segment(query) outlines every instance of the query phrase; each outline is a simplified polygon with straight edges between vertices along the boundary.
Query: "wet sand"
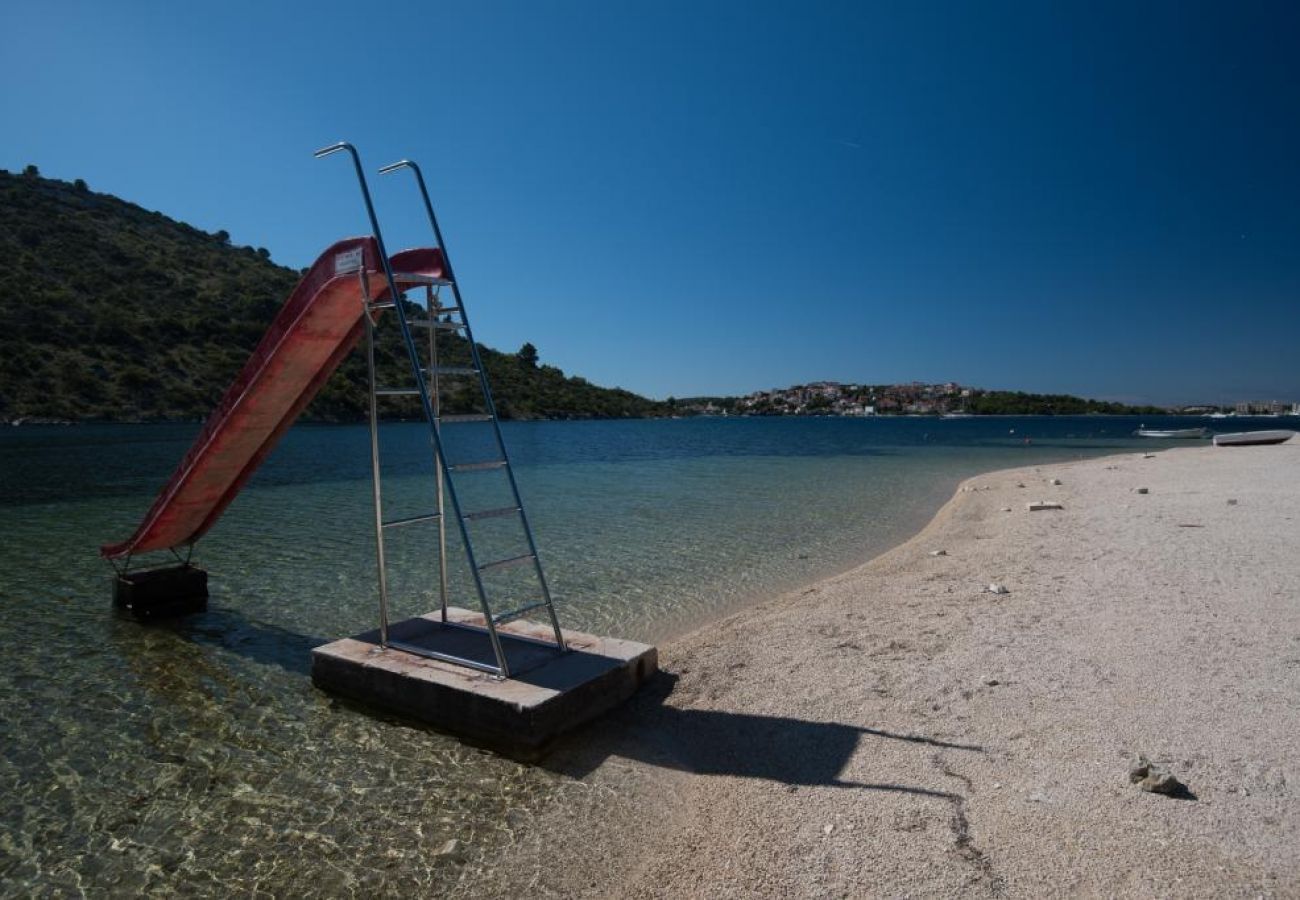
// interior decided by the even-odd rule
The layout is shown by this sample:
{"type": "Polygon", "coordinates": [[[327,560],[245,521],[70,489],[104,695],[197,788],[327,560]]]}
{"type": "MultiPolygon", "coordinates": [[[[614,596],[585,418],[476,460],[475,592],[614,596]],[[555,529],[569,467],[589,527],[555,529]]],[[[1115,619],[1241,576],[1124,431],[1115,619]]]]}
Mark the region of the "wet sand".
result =
{"type": "Polygon", "coordinates": [[[710,897],[1009,896],[1300,896],[1300,440],[1270,448],[1188,448],[997,472],[969,480],[919,536],[858,569],[754,607],[660,648],[664,678],[623,709],[565,740],[542,763],[570,777],[560,801],[533,820],[518,822],[512,848],[465,864],[459,894],[472,896],[710,897]],[[1140,791],[1127,775],[1139,752],[1168,767],[1192,792],[1181,799],[1140,791]],[[1027,511],[1036,500],[1058,501],[1063,510],[1027,511]]]}

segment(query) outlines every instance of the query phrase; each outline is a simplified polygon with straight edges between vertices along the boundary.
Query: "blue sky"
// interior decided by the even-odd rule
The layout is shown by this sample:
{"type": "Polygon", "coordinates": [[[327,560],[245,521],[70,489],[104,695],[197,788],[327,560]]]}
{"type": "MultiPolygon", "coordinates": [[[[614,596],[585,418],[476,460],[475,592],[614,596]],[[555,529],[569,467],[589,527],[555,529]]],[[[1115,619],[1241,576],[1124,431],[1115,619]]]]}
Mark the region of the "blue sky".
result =
{"type": "MultiPolygon", "coordinates": [[[[356,142],[369,169],[407,155],[423,164],[481,341],[508,350],[530,339],[546,361],[598,382],[657,396],[744,392],[817,379],[875,382],[927,380],[1161,402],[1300,399],[1300,6],[1293,3],[491,3],[8,3],[0,62],[0,167],[74,179],[249,245],[268,247],[278,262],[304,267],[333,239],[367,230],[355,183],[343,158],[312,161],[312,149],[342,138],[356,142]]],[[[426,242],[408,172],[371,181],[391,249],[426,242]]]]}

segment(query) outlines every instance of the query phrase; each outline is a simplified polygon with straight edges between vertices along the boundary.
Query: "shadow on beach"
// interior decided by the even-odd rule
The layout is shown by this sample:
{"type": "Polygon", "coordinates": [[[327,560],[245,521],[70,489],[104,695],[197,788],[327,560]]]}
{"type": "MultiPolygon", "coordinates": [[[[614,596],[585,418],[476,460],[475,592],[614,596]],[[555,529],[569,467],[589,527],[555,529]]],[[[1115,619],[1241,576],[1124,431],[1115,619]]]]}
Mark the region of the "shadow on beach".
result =
{"type": "Polygon", "coordinates": [[[829,786],[896,792],[953,799],[952,793],[901,784],[848,781],[839,777],[863,740],[901,741],[938,749],[983,752],[979,746],[948,742],[928,737],[831,722],[818,722],[782,717],[676,707],[666,704],[678,677],[661,671],[628,705],[560,740],[538,764],[556,773],[580,779],[612,756],[637,760],[646,764],[704,775],[723,775],[767,780],[793,786],[829,786]]]}
{"type": "MultiPolygon", "coordinates": [[[[840,776],[864,740],[896,741],[938,750],[984,752],[980,746],[855,725],[677,706],[669,704],[679,677],[661,670],[624,706],[559,739],[542,757],[523,760],[568,777],[581,778],[615,756],[658,767],[697,774],[761,779],[791,786],[829,786],[958,799],[954,793],[905,784],[845,780],[840,776]]],[[[310,650],[325,640],[250,620],[237,610],[211,607],[204,615],[185,622],[169,623],[164,628],[194,646],[216,646],[261,664],[278,666],[291,674],[310,675],[310,650]]],[[[337,702],[360,713],[420,731],[438,731],[430,726],[338,698],[337,702]]]]}

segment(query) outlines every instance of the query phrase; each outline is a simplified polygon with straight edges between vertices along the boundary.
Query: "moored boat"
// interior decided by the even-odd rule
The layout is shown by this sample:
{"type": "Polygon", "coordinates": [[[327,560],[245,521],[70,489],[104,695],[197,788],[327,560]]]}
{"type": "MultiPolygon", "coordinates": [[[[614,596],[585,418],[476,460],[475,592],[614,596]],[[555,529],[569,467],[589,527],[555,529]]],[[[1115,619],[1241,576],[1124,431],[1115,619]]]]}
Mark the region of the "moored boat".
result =
{"type": "Polygon", "coordinates": [[[1285,442],[1294,436],[1296,432],[1288,430],[1261,430],[1259,431],[1218,434],[1214,436],[1213,443],[1217,446],[1245,446],[1279,444],[1285,442]]]}
{"type": "Polygon", "coordinates": [[[1168,439],[1196,439],[1205,437],[1208,432],[1206,428],[1202,427],[1179,429],[1149,429],[1144,427],[1138,429],[1135,433],[1138,437],[1168,439]]]}

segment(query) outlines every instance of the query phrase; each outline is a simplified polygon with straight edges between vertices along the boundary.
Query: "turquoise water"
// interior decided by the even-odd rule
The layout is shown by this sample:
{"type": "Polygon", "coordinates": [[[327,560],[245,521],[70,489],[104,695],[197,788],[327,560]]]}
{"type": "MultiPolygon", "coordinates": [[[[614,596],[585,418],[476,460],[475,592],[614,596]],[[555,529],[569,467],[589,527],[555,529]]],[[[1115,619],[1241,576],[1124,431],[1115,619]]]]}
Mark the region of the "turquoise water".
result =
{"type": "MultiPolygon", "coordinates": [[[[375,587],[367,431],[360,427],[296,427],[201,545],[194,558],[210,571],[210,611],[179,622],[148,628],[112,615],[109,568],[96,557],[97,544],[129,535],[198,426],[9,427],[0,432],[0,611],[0,888],[4,893],[133,891],[426,893],[455,880],[455,865],[434,852],[452,837],[484,855],[567,787],[563,777],[463,746],[449,737],[337,703],[312,687],[308,673],[311,646],[375,626],[375,587]]],[[[964,477],[983,471],[1152,446],[1129,437],[1138,419],[844,419],[829,418],[509,423],[505,432],[564,626],[655,641],[869,558],[917,531],[964,477]]],[[[421,512],[429,507],[427,440],[423,425],[393,424],[383,428],[390,515],[421,512]]],[[[393,531],[395,618],[434,607],[431,531],[414,527],[393,531]]],[[[485,494],[467,497],[466,508],[500,505],[485,494]]]]}

